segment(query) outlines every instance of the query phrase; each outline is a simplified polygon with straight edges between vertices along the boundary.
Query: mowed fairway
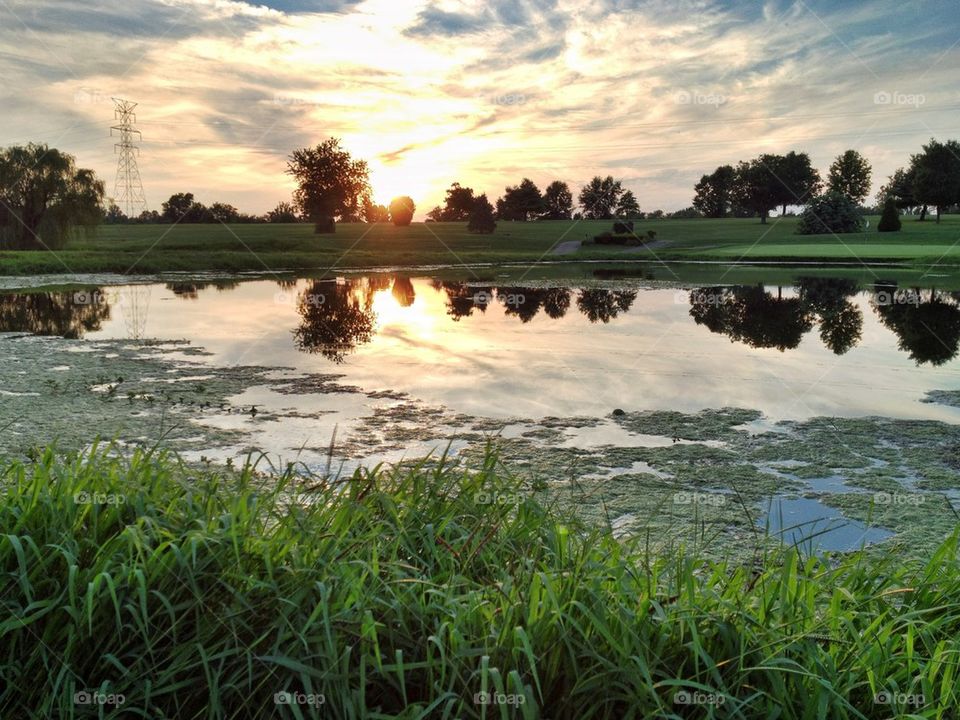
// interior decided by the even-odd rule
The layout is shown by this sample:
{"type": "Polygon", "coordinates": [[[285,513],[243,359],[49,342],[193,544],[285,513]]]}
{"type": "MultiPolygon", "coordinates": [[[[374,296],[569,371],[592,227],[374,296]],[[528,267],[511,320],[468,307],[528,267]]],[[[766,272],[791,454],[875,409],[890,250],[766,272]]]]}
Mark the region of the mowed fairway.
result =
{"type": "Polygon", "coordinates": [[[0,275],[108,272],[130,274],[148,274],[169,271],[229,271],[344,270],[352,268],[446,266],[548,261],[661,259],[666,260],[765,261],[840,263],[900,262],[919,266],[960,265],[960,216],[945,216],[940,225],[905,217],[901,233],[876,233],[877,217],[870,217],[870,229],[863,234],[807,236],[795,235],[796,218],[771,219],[765,226],[755,219],[637,221],[636,233],[656,232],[657,242],[650,248],[593,245],[592,236],[611,228],[611,221],[500,222],[492,235],[468,234],[465,223],[415,223],[405,228],[384,224],[339,224],[335,235],[315,235],[310,225],[158,225],[102,226],[92,237],[76,237],[65,248],[51,252],[0,252],[0,275]],[[584,247],[570,254],[556,255],[553,248],[572,241],[584,241],[584,247]]]}

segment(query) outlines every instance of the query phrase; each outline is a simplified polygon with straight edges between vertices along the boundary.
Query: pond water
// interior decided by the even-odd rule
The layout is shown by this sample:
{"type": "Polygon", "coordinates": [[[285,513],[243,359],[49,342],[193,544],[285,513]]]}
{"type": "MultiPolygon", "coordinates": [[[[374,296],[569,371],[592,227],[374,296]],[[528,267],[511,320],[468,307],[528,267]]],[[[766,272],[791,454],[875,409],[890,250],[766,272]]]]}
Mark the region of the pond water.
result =
{"type": "MultiPolygon", "coordinates": [[[[331,452],[346,469],[362,461],[395,460],[442,448],[446,430],[466,418],[502,422],[490,426],[507,438],[535,436],[545,419],[576,418],[546,443],[556,449],[611,447],[650,450],[690,442],[723,445],[723,440],[671,437],[677,433],[635,432],[616,423],[616,412],[667,411],[686,413],[729,407],[759,410],[760,416],[741,426],[752,434],[784,431],[781,421],[875,417],[960,424],[960,407],[928,401],[927,392],[960,390],[960,294],[886,284],[861,289],[848,280],[798,280],[793,287],[723,286],[678,289],[631,284],[501,286],[382,274],[323,279],[186,282],[94,287],[70,292],[10,292],[0,295],[0,331],[82,339],[87,346],[114,339],[186,340],[205,355],[173,349],[170,356],[195,365],[194,380],[223,369],[256,366],[272,369],[270,378],[308,378],[282,390],[268,383],[250,383],[227,400],[245,413],[211,413],[195,420],[203,427],[250,432],[245,444],[319,467],[331,441],[346,440],[351,452],[331,452]]],[[[832,527],[817,540],[824,548],[885,538],[884,530],[832,527]]],[[[816,500],[793,498],[781,507],[792,520],[836,522],[838,512],[825,512],[816,500]]],[[[827,473],[810,479],[806,490],[838,491],[844,480],[827,473]]],[[[206,457],[230,457],[238,448],[205,448],[206,457]]],[[[468,443],[454,438],[455,452],[468,443]]]]}

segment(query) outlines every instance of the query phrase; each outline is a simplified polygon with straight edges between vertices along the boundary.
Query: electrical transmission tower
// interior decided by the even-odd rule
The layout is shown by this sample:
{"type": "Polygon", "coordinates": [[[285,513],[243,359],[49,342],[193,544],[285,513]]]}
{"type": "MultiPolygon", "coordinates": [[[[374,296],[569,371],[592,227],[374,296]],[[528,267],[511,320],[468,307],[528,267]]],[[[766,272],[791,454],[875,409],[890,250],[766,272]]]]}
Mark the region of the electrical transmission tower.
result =
{"type": "Polygon", "coordinates": [[[113,98],[115,105],[115,118],[119,123],[111,127],[111,137],[117,130],[120,142],[115,144],[115,149],[119,154],[114,195],[114,201],[129,218],[138,217],[147,207],[141,179],[137,163],[139,149],[134,139],[142,139],[141,133],[133,127],[137,117],[133,111],[137,104],[120,98],[113,98]]]}

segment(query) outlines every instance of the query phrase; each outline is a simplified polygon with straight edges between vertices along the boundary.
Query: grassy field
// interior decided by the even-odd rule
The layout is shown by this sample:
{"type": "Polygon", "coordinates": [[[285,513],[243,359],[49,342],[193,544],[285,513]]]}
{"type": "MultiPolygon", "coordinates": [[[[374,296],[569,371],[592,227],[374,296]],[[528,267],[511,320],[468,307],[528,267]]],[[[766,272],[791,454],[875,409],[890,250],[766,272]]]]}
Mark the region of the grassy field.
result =
{"type": "MultiPolygon", "coordinates": [[[[612,225],[607,221],[558,221],[527,223],[501,222],[493,235],[468,234],[464,223],[417,223],[401,229],[388,224],[341,224],[333,236],[314,235],[310,225],[255,225],[103,226],[92,238],[75,238],[65,249],[54,252],[0,252],[0,275],[103,272],[145,274],[167,271],[322,271],[377,267],[456,266],[490,263],[532,263],[545,261],[669,259],[674,260],[846,262],[859,266],[866,262],[900,262],[922,267],[960,265],[960,216],[946,216],[941,224],[905,219],[902,232],[881,235],[873,229],[863,235],[831,236],[799,236],[794,233],[796,218],[772,219],[768,225],[742,219],[640,221],[636,232],[656,231],[658,242],[653,249],[624,248],[589,244],[570,255],[554,255],[551,250],[560,243],[589,240],[612,225]]],[[[871,217],[871,228],[875,228],[878,220],[871,217]]]]}
{"type": "Polygon", "coordinates": [[[569,517],[537,503],[523,485],[504,476],[492,454],[472,469],[439,461],[396,470],[361,471],[338,485],[294,476],[264,477],[248,467],[238,472],[188,469],[164,454],[139,451],[124,459],[95,447],[79,460],[47,451],[28,462],[9,461],[0,467],[0,567],[4,591],[0,597],[0,716],[7,718],[137,717],[166,718],[683,718],[953,718],[960,699],[960,565],[956,535],[925,563],[851,555],[826,559],[804,558],[788,547],[763,551],[749,564],[709,562],[681,551],[653,558],[639,541],[619,542],[606,530],[586,530],[569,517]]]}

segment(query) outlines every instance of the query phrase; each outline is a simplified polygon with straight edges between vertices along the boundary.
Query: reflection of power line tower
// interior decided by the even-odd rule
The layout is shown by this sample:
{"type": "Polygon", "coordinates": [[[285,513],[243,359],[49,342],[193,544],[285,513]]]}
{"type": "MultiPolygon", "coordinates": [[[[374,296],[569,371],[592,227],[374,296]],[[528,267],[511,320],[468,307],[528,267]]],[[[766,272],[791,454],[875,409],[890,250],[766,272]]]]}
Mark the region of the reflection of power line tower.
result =
{"type": "Polygon", "coordinates": [[[133,127],[136,117],[133,110],[138,104],[119,98],[113,98],[115,105],[115,118],[119,123],[111,127],[111,137],[115,129],[119,134],[120,142],[114,145],[119,154],[115,186],[115,202],[128,217],[138,217],[147,207],[143,187],[137,163],[138,147],[134,143],[135,138],[142,139],[141,133],[133,127]]]}
{"type": "Polygon", "coordinates": [[[120,299],[120,307],[127,333],[127,337],[134,340],[142,340],[144,336],[146,323],[148,317],[151,289],[148,284],[128,286],[120,299]]]}

